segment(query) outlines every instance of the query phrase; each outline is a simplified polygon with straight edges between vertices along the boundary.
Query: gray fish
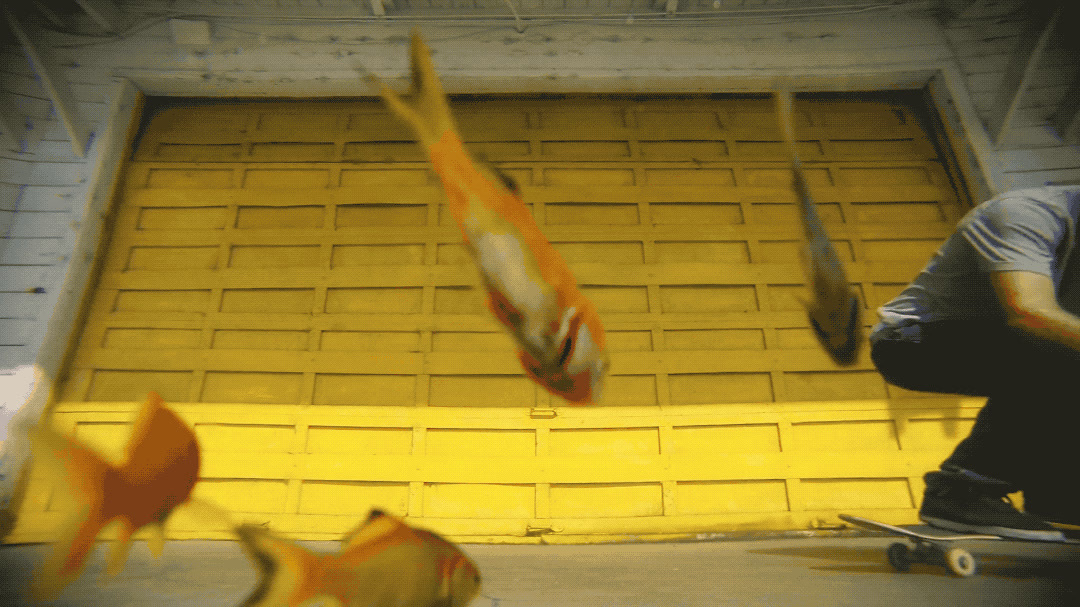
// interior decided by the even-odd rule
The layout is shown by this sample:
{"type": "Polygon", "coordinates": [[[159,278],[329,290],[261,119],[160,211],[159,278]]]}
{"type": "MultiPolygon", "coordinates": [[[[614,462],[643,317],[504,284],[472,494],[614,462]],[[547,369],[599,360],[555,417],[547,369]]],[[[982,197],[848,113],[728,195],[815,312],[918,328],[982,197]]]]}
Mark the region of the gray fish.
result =
{"type": "Polygon", "coordinates": [[[801,258],[813,297],[812,301],[802,301],[808,313],[810,323],[819,342],[836,364],[848,367],[856,362],[863,338],[861,320],[862,306],[857,295],[850,286],[844,266],[831,243],[811,196],[795,145],[793,118],[793,94],[784,86],[776,94],[778,118],[785,143],[791,157],[794,189],[804,230],[805,244],[801,251],[801,258]]]}

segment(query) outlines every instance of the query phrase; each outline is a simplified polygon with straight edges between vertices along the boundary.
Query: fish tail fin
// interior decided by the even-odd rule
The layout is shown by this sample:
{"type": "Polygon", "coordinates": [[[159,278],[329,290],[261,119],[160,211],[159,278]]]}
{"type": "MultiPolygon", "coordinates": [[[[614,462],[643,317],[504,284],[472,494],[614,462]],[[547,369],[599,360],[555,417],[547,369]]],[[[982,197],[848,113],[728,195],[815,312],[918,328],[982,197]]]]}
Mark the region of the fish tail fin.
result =
{"type": "Polygon", "coordinates": [[[39,602],[53,598],[80,575],[84,569],[87,556],[94,546],[95,540],[105,523],[100,516],[89,512],[85,509],[67,523],[54,544],[52,550],[33,579],[30,589],[31,595],[39,602]]]}
{"type": "Polygon", "coordinates": [[[74,489],[90,489],[82,480],[93,480],[99,493],[102,489],[100,484],[109,465],[101,456],[78,441],[44,424],[40,424],[30,429],[31,447],[33,454],[42,467],[41,472],[51,479],[67,479],[74,489]]]}
{"type": "Polygon", "coordinates": [[[429,48],[423,41],[418,29],[414,29],[412,33],[410,52],[411,82],[409,100],[404,100],[388,86],[372,76],[368,80],[379,89],[379,93],[393,114],[408,124],[423,145],[430,145],[436,142],[446,130],[455,130],[454,123],[445,94],[434,68],[429,48]]]}
{"type": "Polygon", "coordinates": [[[787,81],[782,81],[775,92],[777,115],[783,140],[791,160],[793,187],[808,240],[812,239],[821,229],[821,221],[811,198],[805,174],[798,155],[794,130],[794,95],[790,89],[787,81]]]}
{"type": "Polygon", "coordinates": [[[793,100],[794,96],[791,90],[788,82],[785,80],[780,82],[775,93],[777,115],[781,131],[782,138],[794,163],[799,163],[795,145],[793,114],[793,100]]]}
{"type": "Polygon", "coordinates": [[[379,80],[374,75],[369,78],[378,89],[379,94],[390,109],[391,113],[408,124],[415,131],[421,127],[420,117],[418,113],[409,105],[388,85],[379,80]]]}
{"type": "Polygon", "coordinates": [[[92,549],[97,536],[106,522],[102,513],[105,477],[111,467],[100,455],[73,439],[44,424],[39,424],[29,430],[32,452],[43,480],[52,487],[52,508],[71,511],[70,516],[58,535],[50,555],[42,565],[41,574],[36,577],[32,591],[35,596],[52,597],[80,575],[83,569],[86,557],[92,549]]]}
{"type": "Polygon", "coordinates": [[[72,510],[84,512],[88,518],[100,515],[104,497],[105,476],[113,467],[97,453],[76,440],[67,436],[48,426],[38,425],[31,430],[31,449],[43,480],[53,487],[51,508],[59,510],[72,510]]]}
{"type": "Polygon", "coordinates": [[[414,28],[411,33],[410,49],[411,71],[416,94],[426,101],[430,101],[434,107],[442,106],[448,109],[444,92],[436,73],[432,62],[430,49],[423,40],[418,28],[414,28]]]}

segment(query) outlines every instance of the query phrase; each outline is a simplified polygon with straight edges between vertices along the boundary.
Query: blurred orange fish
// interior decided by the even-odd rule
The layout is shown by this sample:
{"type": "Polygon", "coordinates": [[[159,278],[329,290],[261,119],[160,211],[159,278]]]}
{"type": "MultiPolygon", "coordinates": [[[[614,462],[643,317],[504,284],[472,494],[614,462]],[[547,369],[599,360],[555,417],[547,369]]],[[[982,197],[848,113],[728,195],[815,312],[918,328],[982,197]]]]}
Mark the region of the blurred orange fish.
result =
{"type": "Polygon", "coordinates": [[[836,364],[848,367],[856,362],[862,341],[861,304],[858,297],[849,284],[844,266],[830,241],[809,191],[807,182],[795,146],[793,119],[793,94],[783,87],[776,93],[777,107],[782,133],[792,161],[793,183],[806,241],[801,257],[813,296],[813,301],[804,302],[811,326],[819,342],[836,364]]]}
{"type": "Polygon", "coordinates": [[[96,452],[78,441],[41,425],[32,431],[34,456],[42,461],[48,471],[61,478],[61,484],[67,486],[77,507],[76,513],[63,530],[34,585],[33,591],[37,597],[53,596],[79,576],[100,529],[112,521],[120,521],[119,535],[112,545],[106,571],[113,576],[123,567],[133,532],[147,525],[155,534],[148,543],[155,556],[159,556],[163,545],[163,522],[176,507],[188,500],[199,474],[200,454],[193,430],[165,405],[160,396],[151,392],[135,420],[124,462],[118,466],[112,465],[96,452]]]}
{"type": "Polygon", "coordinates": [[[247,524],[237,527],[242,546],[260,569],[261,579],[253,594],[243,603],[243,607],[295,607],[317,598],[333,598],[345,607],[458,607],[466,605],[480,592],[480,575],[475,565],[453,544],[431,532],[410,527],[401,520],[373,509],[364,523],[343,538],[341,551],[335,554],[316,554],[290,541],[275,536],[261,526],[247,524]]]}
{"type": "Polygon", "coordinates": [[[527,375],[550,392],[580,405],[597,401],[609,366],[603,327],[593,304],[581,293],[565,261],[543,235],[511,180],[482,164],[476,163],[465,150],[431,60],[428,48],[414,30],[411,48],[412,90],[408,104],[384,84],[379,91],[393,114],[409,125],[428,155],[449,199],[449,207],[460,228],[489,293],[488,305],[498,320],[510,330],[518,345],[520,360],[527,375]]]}

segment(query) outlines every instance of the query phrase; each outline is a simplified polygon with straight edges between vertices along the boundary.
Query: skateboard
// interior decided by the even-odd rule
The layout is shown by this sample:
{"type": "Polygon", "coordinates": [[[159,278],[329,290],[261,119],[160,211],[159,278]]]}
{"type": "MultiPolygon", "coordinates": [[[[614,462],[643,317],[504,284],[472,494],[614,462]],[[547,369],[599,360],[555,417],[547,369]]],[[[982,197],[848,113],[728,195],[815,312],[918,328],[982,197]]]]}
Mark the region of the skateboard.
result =
{"type": "Polygon", "coordinates": [[[922,563],[946,567],[961,578],[976,574],[978,564],[974,556],[968,550],[954,544],[958,542],[999,542],[1003,544],[1040,544],[1069,545],[1075,548],[1080,547],[1080,540],[1075,539],[1053,540],[1027,540],[988,534],[966,534],[926,525],[897,526],[861,517],[843,514],[838,514],[840,519],[857,526],[907,538],[914,545],[910,547],[902,542],[895,542],[889,545],[886,551],[887,560],[896,571],[907,572],[913,563],[922,563]]]}

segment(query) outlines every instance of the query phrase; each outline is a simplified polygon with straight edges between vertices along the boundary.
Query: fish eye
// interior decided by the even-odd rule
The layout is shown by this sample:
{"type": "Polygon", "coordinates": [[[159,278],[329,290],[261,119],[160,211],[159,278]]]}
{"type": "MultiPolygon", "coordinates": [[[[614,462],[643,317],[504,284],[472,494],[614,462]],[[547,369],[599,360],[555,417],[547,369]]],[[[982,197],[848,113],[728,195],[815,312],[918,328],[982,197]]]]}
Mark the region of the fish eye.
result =
{"type": "Polygon", "coordinates": [[[564,340],[559,359],[558,358],[557,365],[562,366],[568,358],[571,352],[573,343],[572,340],[572,336],[568,335],[564,340]]]}

